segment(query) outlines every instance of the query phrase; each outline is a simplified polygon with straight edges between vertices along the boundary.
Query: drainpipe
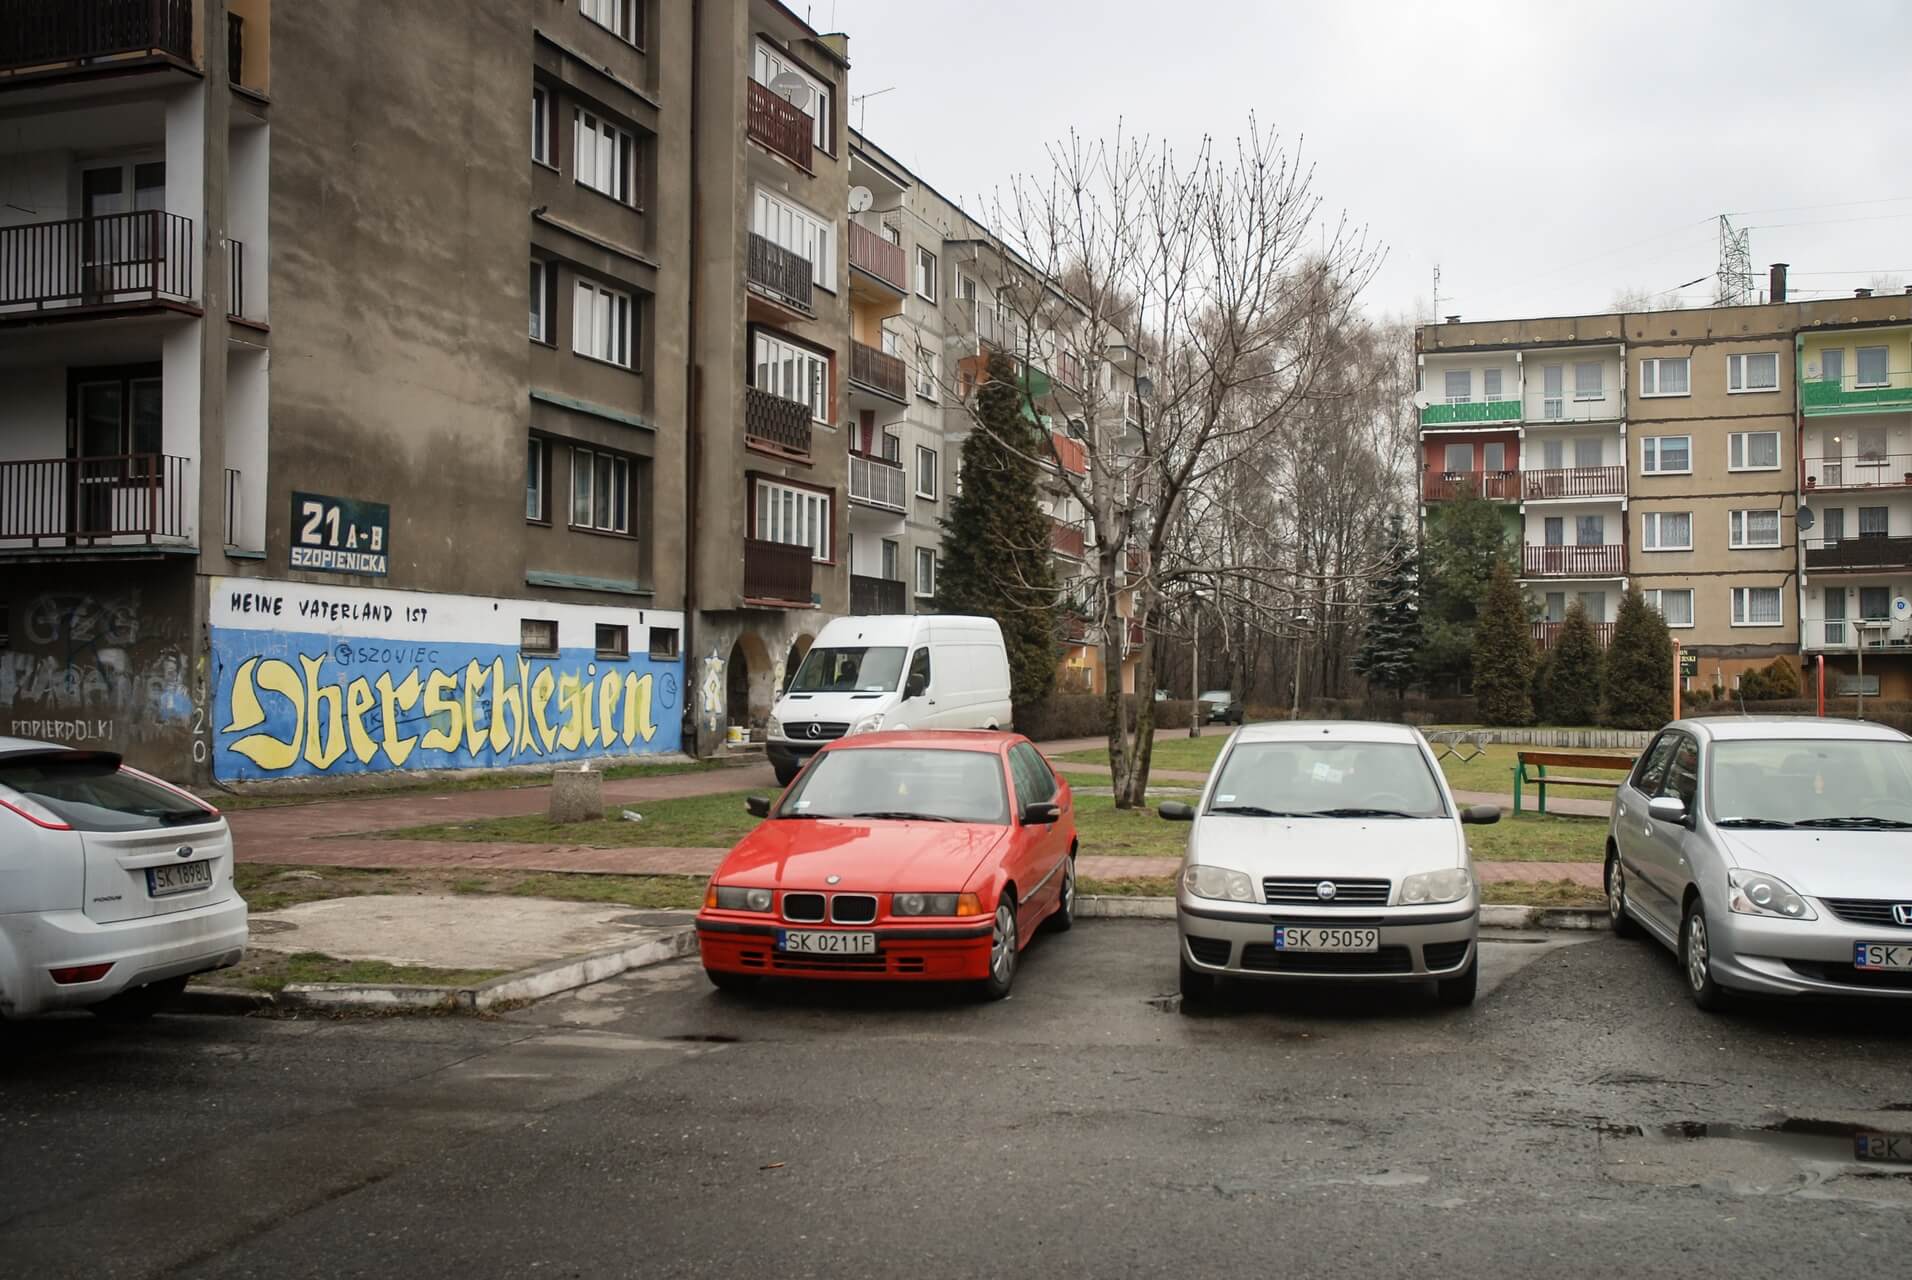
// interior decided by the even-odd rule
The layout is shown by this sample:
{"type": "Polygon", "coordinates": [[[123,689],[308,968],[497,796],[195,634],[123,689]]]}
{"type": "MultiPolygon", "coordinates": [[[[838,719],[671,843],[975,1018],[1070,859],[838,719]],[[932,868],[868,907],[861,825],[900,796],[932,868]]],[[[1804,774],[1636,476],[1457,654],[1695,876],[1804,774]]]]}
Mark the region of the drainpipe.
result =
{"type": "Polygon", "coordinates": [[[698,303],[702,277],[700,254],[701,196],[696,178],[699,144],[702,0],[692,0],[691,15],[689,156],[686,175],[690,201],[688,237],[689,274],[686,317],[686,412],[684,530],[683,655],[684,659],[683,698],[684,733],[692,748],[689,754],[696,757],[699,718],[692,691],[701,690],[700,661],[696,644],[697,589],[703,387],[696,355],[699,348],[698,303]]]}

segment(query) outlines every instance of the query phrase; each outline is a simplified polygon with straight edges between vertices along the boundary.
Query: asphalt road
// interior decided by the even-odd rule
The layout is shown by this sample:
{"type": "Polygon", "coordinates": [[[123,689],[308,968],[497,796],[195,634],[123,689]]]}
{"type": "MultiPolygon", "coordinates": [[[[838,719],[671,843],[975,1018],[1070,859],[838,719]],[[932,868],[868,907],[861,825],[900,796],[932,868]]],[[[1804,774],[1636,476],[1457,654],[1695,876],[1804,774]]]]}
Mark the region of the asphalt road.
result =
{"type": "Polygon", "coordinates": [[[1912,1164],[1855,1164],[1850,1128],[1912,1132],[1912,1008],[1761,1008],[1709,1018],[1686,1005],[1670,956],[1602,935],[1491,943],[1485,997],[1472,1011],[1443,1011],[1420,991],[1257,992],[1199,1018],[1175,1008],[1172,928],[1148,922],[1091,922],[1031,947],[1011,1001],[979,1007],[939,992],[793,989],[743,1000],[715,995],[692,964],[649,970],[500,1018],[333,1021],[166,1017],[131,1031],[76,1019],[0,1027],[0,1274],[26,1276],[342,1277],[1079,1275],[1512,1276],[1907,1275],[1912,1262],[1912,1164]]]}

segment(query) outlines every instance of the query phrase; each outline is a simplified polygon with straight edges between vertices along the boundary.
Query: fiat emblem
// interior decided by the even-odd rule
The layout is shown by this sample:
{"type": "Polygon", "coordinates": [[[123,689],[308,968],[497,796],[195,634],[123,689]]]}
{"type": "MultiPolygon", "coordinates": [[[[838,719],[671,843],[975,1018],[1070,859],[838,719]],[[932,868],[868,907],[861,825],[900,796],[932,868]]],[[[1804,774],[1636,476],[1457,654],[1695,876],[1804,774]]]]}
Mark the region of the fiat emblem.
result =
{"type": "Polygon", "coordinates": [[[1896,923],[1902,926],[1912,927],[1912,904],[1896,904],[1893,909],[1893,913],[1896,923]]]}
{"type": "Polygon", "coordinates": [[[826,877],[826,883],[833,886],[840,883],[841,876],[832,873],[826,877]]]}
{"type": "Polygon", "coordinates": [[[1330,901],[1335,898],[1337,891],[1335,883],[1329,880],[1323,880],[1315,887],[1318,898],[1324,901],[1330,901]]]}

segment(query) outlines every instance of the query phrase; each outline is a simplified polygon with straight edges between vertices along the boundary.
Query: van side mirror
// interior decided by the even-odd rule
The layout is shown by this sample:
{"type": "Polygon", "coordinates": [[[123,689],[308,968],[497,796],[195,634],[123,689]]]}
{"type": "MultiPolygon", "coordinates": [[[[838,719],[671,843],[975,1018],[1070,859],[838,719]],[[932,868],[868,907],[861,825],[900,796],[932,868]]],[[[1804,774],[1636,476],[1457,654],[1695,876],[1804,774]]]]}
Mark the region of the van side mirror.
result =
{"type": "Polygon", "coordinates": [[[1056,802],[1033,802],[1023,807],[1021,821],[1024,826],[1046,826],[1055,824],[1060,818],[1060,807],[1056,802]]]}
{"type": "Polygon", "coordinates": [[[1501,811],[1498,805],[1488,804],[1481,804],[1467,807],[1461,811],[1460,819],[1463,824],[1489,825],[1498,823],[1501,817],[1501,811]]]}
{"type": "Polygon", "coordinates": [[[1178,801],[1164,801],[1157,806],[1158,815],[1163,819],[1173,821],[1192,821],[1195,815],[1194,808],[1186,802],[1178,801]]]}
{"type": "Polygon", "coordinates": [[[1688,812],[1684,801],[1675,796],[1658,796],[1648,799],[1648,813],[1651,818],[1657,821],[1683,825],[1687,822],[1688,812]]]}
{"type": "Polygon", "coordinates": [[[903,693],[904,700],[910,700],[926,695],[928,686],[927,677],[912,674],[906,682],[903,693]]]}
{"type": "Polygon", "coordinates": [[[761,819],[769,817],[771,802],[769,797],[758,795],[753,795],[746,798],[746,809],[750,815],[761,819]]]}

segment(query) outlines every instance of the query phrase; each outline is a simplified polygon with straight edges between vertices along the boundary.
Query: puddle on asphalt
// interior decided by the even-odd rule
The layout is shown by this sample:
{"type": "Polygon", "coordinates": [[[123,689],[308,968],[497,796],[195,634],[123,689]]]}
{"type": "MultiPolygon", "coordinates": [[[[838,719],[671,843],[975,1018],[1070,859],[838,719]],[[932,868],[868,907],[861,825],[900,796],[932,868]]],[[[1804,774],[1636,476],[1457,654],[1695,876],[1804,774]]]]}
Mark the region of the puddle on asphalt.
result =
{"type": "Polygon", "coordinates": [[[1802,1118],[1793,1118],[1763,1126],[1705,1122],[1686,1122],[1653,1126],[1597,1121],[1591,1126],[1605,1138],[1621,1139],[1614,1153],[1631,1152],[1608,1167],[1609,1176],[1621,1181],[1647,1184],[1707,1186],[1746,1195],[1797,1194],[1837,1198],[1836,1182],[1856,1193],[1859,1182],[1898,1188],[1912,1181],[1912,1132],[1893,1131],[1870,1125],[1802,1118]]]}
{"type": "Polygon", "coordinates": [[[1660,1140],[1683,1142],[1720,1139],[1754,1143],[1774,1151],[1817,1162],[1835,1162],[1882,1166],[1879,1172],[1912,1174],[1912,1133],[1884,1131],[1861,1125],[1796,1118],[1763,1127],[1693,1122],[1670,1124],[1645,1133],[1660,1140]]]}

